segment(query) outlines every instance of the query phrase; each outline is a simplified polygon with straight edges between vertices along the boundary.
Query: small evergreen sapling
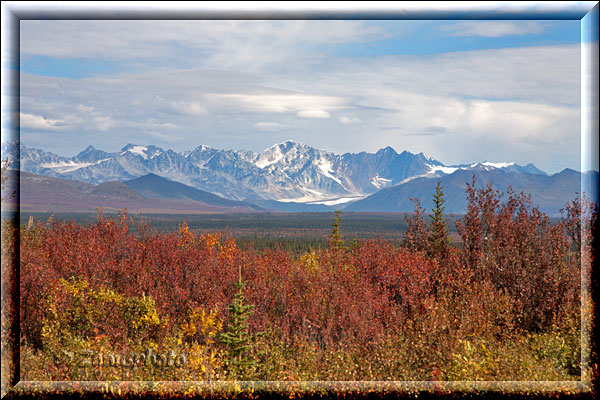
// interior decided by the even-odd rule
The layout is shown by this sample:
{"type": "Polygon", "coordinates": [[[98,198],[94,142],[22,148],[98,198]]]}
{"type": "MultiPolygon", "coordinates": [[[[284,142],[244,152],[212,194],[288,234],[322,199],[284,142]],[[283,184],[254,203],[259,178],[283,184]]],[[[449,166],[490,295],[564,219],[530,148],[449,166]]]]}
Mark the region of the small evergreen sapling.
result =
{"type": "Polygon", "coordinates": [[[236,376],[243,376],[248,367],[253,365],[254,361],[247,359],[247,352],[251,349],[253,341],[264,333],[251,334],[249,332],[247,320],[254,312],[254,305],[248,305],[244,304],[243,289],[247,283],[242,280],[241,265],[239,271],[239,278],[235,285],[238,291],[234,296],[232,303],[228,305],[228,309],[231,314],[231,322],[228,326],[228,331],[220,335],[220,339],[229,349],[230,358],[229,365],[230,372],[236,376]]]}

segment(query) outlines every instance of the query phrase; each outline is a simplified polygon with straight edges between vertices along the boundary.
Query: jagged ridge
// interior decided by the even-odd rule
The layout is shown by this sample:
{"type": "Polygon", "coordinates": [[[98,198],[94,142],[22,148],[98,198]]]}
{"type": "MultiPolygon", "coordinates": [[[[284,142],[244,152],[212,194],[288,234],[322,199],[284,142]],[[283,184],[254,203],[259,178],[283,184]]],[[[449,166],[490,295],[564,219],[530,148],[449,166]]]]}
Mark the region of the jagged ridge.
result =
{"type": "MultiPolygon", "coordinates": [[[[532,164],[523,167],[513,163],[478,163],[453,166],[448,166],[421,153],[415,154],[405,151],[399,153],[389,146],[374,153],[361,152],[340,155],[314,148],[293,140],[289,140],[270,147],[260,153],[247,151],[221,150],[202,145],[190,151],[178,152],[163,149],[153,145],[143,146],[129,143],[117,152],[109,153],[89,146],[75,157],[66,157],[20,145],[20,170],[46,176],[70,179],[96,184],[112,181],[128,181],[151,173],[178,182],[233,200],[274,200],[286,202],[322,204],[344,204],[370,195],[384,188],[396,185],[421,177],[439,177],[460,169],[499,169],[522,173],[526,172],[547,175],[532,164]]],[[[13,157],[19,149],[16,143],[3,143],[2,153],[13,157]]]]}

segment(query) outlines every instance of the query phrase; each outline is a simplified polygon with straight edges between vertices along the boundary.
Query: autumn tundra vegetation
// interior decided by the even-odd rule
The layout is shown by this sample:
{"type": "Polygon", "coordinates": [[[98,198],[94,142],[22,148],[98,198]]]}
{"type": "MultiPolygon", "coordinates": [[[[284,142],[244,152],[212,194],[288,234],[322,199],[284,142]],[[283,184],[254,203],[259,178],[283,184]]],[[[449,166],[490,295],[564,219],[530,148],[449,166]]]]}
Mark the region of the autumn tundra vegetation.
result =
{"type": "Polygon", "coordinates": [[[38,221],[16,228],[6,221],[2,226],[2,258],[5,269],[16,253],[15,243],[20,244],[18,266],[20,273],[20,380],[63,380],[212,381],[235,380],[273,381],[498,380],[579,380],[581,372],[581,263],[591,261],[588,238],[580,231],[593,228],[598,206],[581,196],[565,205],[561,221],[554,222],[532,205],[527,195],[510,191],[501,194],[491,186],[477,188],[474,181],[466,187],[468,210],[456,223],[462,243],[450,244],[442,187],[435,188],[433,210],[425,210],[415,201],[415,212],[407,216],[407,229],[400,243],[379,239],[343,240],[343,215],[336,213],[327,248],[312,249],[298,255],[279,249],[240,249],[231,235],[219,232],[196,234],[183,222],[175,232],[159,233],[143,221],[135,221],[123,210],[118,217],[106,217],[99,211],[96,222],[84,226],[62,220],[38,221]]]}

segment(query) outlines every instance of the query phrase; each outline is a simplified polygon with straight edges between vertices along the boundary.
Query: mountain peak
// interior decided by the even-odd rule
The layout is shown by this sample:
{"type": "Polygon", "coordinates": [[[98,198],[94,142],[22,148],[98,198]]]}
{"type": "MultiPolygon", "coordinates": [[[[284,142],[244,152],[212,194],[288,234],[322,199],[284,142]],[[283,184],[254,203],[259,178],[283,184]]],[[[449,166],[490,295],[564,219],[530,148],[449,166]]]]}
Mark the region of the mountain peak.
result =
{"type": "Polygon", "coordinates": [[[85,162],[96,162],[107,158],[111,155],[104,151],[97,149],[90,145],[82,151],[75,157],[79,160],[85,162]]]}
{"type": "Polygon", "coordinates": [[[98,152],[97,148],[96,150],[92,145],[89,145],[82,151],[78,154],[78,156],[82,156],[96,152],[98,152]]]}
{"type": "Polygon", "coordinates": [[[264,150],[265,152],[276,148],[288,150],[296,146],[307,146],[302,143],[294,140],[286,140],[286,141],[279,143],[275,144],[264,150]]]}
{"type": "Polygon", "coordinates": [[[378,153],[381,152],[390,152],[397,153],[394,148],[390,146],[386,146],[386,147],[379,150],[378,153]]]}
{"type": "Polygon", "coordinates": [[[300,142],[295,140],[289,139],[281,143],[282,144],[298,144],[302,145],[304,144],[300,142]]]}
{"type": "Polygon", "coordinates": [[[168,179],[154,173],[148,173],[148,174],[141,176],[140,176],[124,183],[128,184],[130,182],[142,183],[142,182],[146,184],[155,184],[160,183],[165,181],[169,181],[168,179]]]}
{"type": "Polygon", "coordinates": [[[200,145],[198,146],[193,150],[196,151],[203,151],[213,149],[209,146],[204,145],[200,145]]]}
{"type": "Polygon", "coordinates": [[[135,144],[129,143],[128,144],[121,148],[121,152],[125,152],[135,147],[141,147],[135,144]]]}
{"type": "Polygon", "coordinates": [[[570,168],[564,168],[564,169],[557,173],[556,175],[572,174],[576,174],[580,172],[570,168]]]}
{"type": "Polygon", "coordinates": [[[153,145],[145,146],[136,145],[132,144],[129,144],[121,149],[121,156],[127,153],[131,153],[135,155],[139,156],[145,159],[153,158],[163,153],[163,150],[153,145]]]}

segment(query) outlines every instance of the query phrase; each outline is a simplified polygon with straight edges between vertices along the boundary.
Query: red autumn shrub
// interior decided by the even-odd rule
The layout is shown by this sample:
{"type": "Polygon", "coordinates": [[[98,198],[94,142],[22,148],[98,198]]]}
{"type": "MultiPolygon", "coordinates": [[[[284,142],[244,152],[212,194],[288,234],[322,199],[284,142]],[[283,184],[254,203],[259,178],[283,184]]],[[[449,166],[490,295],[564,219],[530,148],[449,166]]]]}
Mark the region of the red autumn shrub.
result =
{"type": "Polygon", "coordinates": [[[359,242],[352,251],[340,246],[313,253],[312,260],[294,260],[282,250],[267,251],[260,254],[253,251],[240,251],[231,237],[220,234],[195,235],[183,224],[177,233],[153,234],[146,231],[136,236],[129,230],[131,223],[123,212],[118,219],[99,216],[97,223],[84,227],[56,220],[47,226],[41,223],[23,235],[21,257],[21,310],[22,332],[29,342],[39,347],[42,310],[39,297],[60,279],[78,278],[88,281],[92,290],[108,287],[126,296],[139,297],[146,294],[155,300],[157,311],[166,317],[167,327],[184,320],[189,309],[198,306],[207,307],[224,316],[235,289],[234,284],[239,266],[247,283],[245,295],[249,303],[257,305],[250,323],[251,328],[256,330],[275,329],[288,341],[301,336],[327,347],[339,342],[366,343],[376,340],[389,330],[398,329],[407,318],[414,318],[422,311],[424,298],[431,290],[431,275],[437,264],[423,255],[397,248],[383,241],[359,242]]]}
{"type": "Polygon", "coordinates": [[[490,281],[496,289],[503,290],[515,300],[515,319],[518,327],[529,330],[539,330],[549,327],[557,311],[566,305],[578,303],[579,298],[580,266],[570,261],[568,256],[569,244],[562,221],[554,224],[549,220],[548,216],[532,206],[531,199],[522,193],[516,194],[509,188],[506,193],[507,198],[503,203],[502,194],[490,185],[477,191],[474,179],[472,184],[467,185],[468,211],[464,218],[455,224],[464,242],[463,261],[473,272],[475,280],[479,282],[490,281]]]}

